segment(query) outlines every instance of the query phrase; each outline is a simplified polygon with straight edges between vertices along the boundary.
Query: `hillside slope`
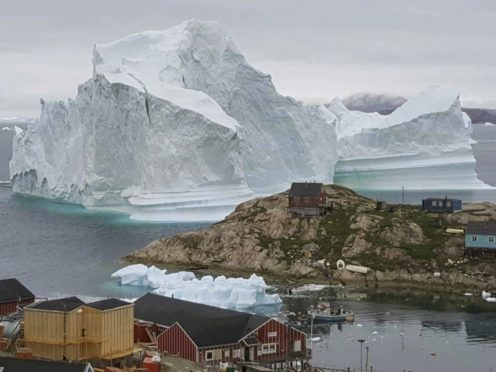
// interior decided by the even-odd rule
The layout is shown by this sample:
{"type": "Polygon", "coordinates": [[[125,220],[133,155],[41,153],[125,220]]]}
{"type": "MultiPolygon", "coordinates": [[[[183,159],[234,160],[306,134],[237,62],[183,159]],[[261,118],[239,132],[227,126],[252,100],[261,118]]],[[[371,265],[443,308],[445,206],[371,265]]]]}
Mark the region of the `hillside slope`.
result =
{"type": "Polygon", "coordinates": [[[459,281],[469,286],[477,282],[477,276],[472,283],[472,272],[492,271],[493,264],[476,259],[468,260],[462,259],[463,237],[446,233],[446,228],[463,228],[469,219],[474,220],[496,219],[496,205],[485,203],[464,205],[464,211],[454,214],[438,214],[422,212],[418,206],[402,205],[392,205],[384,210],[377,210],[375,201],[363,197],[344,187],[329,184],[325,188],[328,199],[332,200],[333,210],[323,217],[299,217],[288,214],[288,192],[248,201],[239,205],[236,210],[222,221],[203,230],[184,233],[155,241],[127,257],[131,261],[177,265],[181,267],[201,267],[216,271],[220,270],[264,273],[274,276],[296,279],[335,280],[346,283],[365,280],[369,283],[380,281],[416,281],[420,283],[431,280],[446,284],[441,278],[432,278],[437,270],[452,276],[452,283],[459,281]],[[346,271],[338,272],[335,268],[337,259],[343,259],[348,263],[365,265],[373,269],[367,277],[354,275],[346,271]],[[489,270],[483,265],[490,265],[489,270]]]}

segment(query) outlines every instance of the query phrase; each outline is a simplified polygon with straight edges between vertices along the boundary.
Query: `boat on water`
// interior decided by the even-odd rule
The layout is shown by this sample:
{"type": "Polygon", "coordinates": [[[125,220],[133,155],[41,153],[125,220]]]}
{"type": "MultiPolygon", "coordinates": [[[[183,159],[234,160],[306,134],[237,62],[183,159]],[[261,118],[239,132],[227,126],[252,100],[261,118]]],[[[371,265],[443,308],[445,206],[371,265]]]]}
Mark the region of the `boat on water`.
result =
{"type": "Polygon", "coordinates": [[[322,303],[313,308],[309,309],[307,314],[310,321],[314,323],[323,323],[350,322],[354,321],[354,316],[353,312],[349,312],[344,310],[342,306],[338,308],[332,308],[327,304],[322,303]]]}

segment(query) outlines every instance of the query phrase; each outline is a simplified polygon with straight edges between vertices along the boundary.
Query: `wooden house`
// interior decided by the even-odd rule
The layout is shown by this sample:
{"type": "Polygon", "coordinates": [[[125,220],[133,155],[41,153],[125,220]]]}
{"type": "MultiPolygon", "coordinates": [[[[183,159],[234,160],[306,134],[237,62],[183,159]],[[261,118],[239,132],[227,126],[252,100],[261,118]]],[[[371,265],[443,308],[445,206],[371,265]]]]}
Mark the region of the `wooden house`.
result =
{"type": "Polygon", "coordinates": [[[133,337],[134,307],[131,303],[115,299],[108,299],[86,304],[77,297],[71,297],[36,303],[25,308],[24,313],[24,344],[31,349],[34,356],[54,360],[79,360],[93,358],[110,360],[125,357],[133,353],[134,344],[133,337]]]}
{"type": "Polygon", "coordinates": [[[274,319],[242,312],[234,311],[152,294],[148,294],[135,301],[135,318],[157,325],[161,330],[157,337],[158,350],[204,365],[202,366],[217,365],[221,362],[234,362],[249,361],[264,364],[273,364],[291,359],[306,358],[306,334],[274,319]]]}
{"type": "Polygon", "coordinates": [[[289,205],[288,212],[308,216],[317,216],[324,213],[326,202],[326,197],[322,183],[299,183],[293,182],[289,192],[289,205]]]}
{"type": "Polygon", "coordinates": [[[481,252],[485,251],[490,252],[496,252],[496,221],[469,221],[465,233],[465,253],[477,252],[481,252]]]}
{"type": "Polygon", "coordinates": [[[36,296],[30,291],[21,283],[15,278],[11,278],[7,279],[0,280],[0,316],[5,315],[16,312],[18,307],[22,308],[23,307],[34,302],[36,296]]]}
{"type": "Polygon", "coordinates": [[[0,372],[92,372],[94,371],[90,363],[74,362],[53,361],[30,359],[21,359],[6,357],[0,357],[0,372]]]}
{"type": "Polygon", "coordinates": [[[422,210],[429,212],[448,213],[453,213],[462,210],[462,201],[458,199],[450,199],[446,197],[444,198],[428,198],[422,200],[422,210]]]}

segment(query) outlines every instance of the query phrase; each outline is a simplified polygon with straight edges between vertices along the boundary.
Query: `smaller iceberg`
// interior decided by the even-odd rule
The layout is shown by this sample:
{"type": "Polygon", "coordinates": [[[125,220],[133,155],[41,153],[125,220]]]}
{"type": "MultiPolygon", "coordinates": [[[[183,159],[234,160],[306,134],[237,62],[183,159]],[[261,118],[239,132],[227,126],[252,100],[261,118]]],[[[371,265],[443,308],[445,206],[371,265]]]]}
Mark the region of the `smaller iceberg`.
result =
{"type": "Polygon", "coordinates": [[[110,277],[120,279],[121,285],[141,286],[153,288],[154,293],[165,296],[230,309],[246,309],[264,305],[277,305],[283,302],[278,294],[267,294],[266,291],[269,287],[261,276],[253,274],[247,279],[243,278],[227,278],[223,276],[214,277],[209,275],[204,276],[198,279],[193,272],[183,272],[171,273],[153,266],[148,266],[141,264],[133,264],[125,267],[115,272],[110,277]]]}

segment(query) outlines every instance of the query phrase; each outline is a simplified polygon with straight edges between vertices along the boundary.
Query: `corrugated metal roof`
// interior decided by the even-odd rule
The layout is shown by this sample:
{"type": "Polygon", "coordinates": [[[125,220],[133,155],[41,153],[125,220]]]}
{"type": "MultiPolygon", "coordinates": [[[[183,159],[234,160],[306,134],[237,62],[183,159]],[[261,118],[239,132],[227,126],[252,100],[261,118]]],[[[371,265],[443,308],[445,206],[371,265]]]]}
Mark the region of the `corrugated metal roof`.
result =
{"type": "Polygon", "coordinates": [[[311,183],[307,182],[301,183],[294,182],[291,186],[289,193],[290,196],[303,197],[318,197],[320,196],[323,185],[322,183],[311,183]]]}
{"type": "Polygon", "coordinates": [[[478,235],[476,234],[487,235],[496,235],[496,221],[469,221],[467,225],[466,232],[468,234],[473,234],[478,235]]]}

